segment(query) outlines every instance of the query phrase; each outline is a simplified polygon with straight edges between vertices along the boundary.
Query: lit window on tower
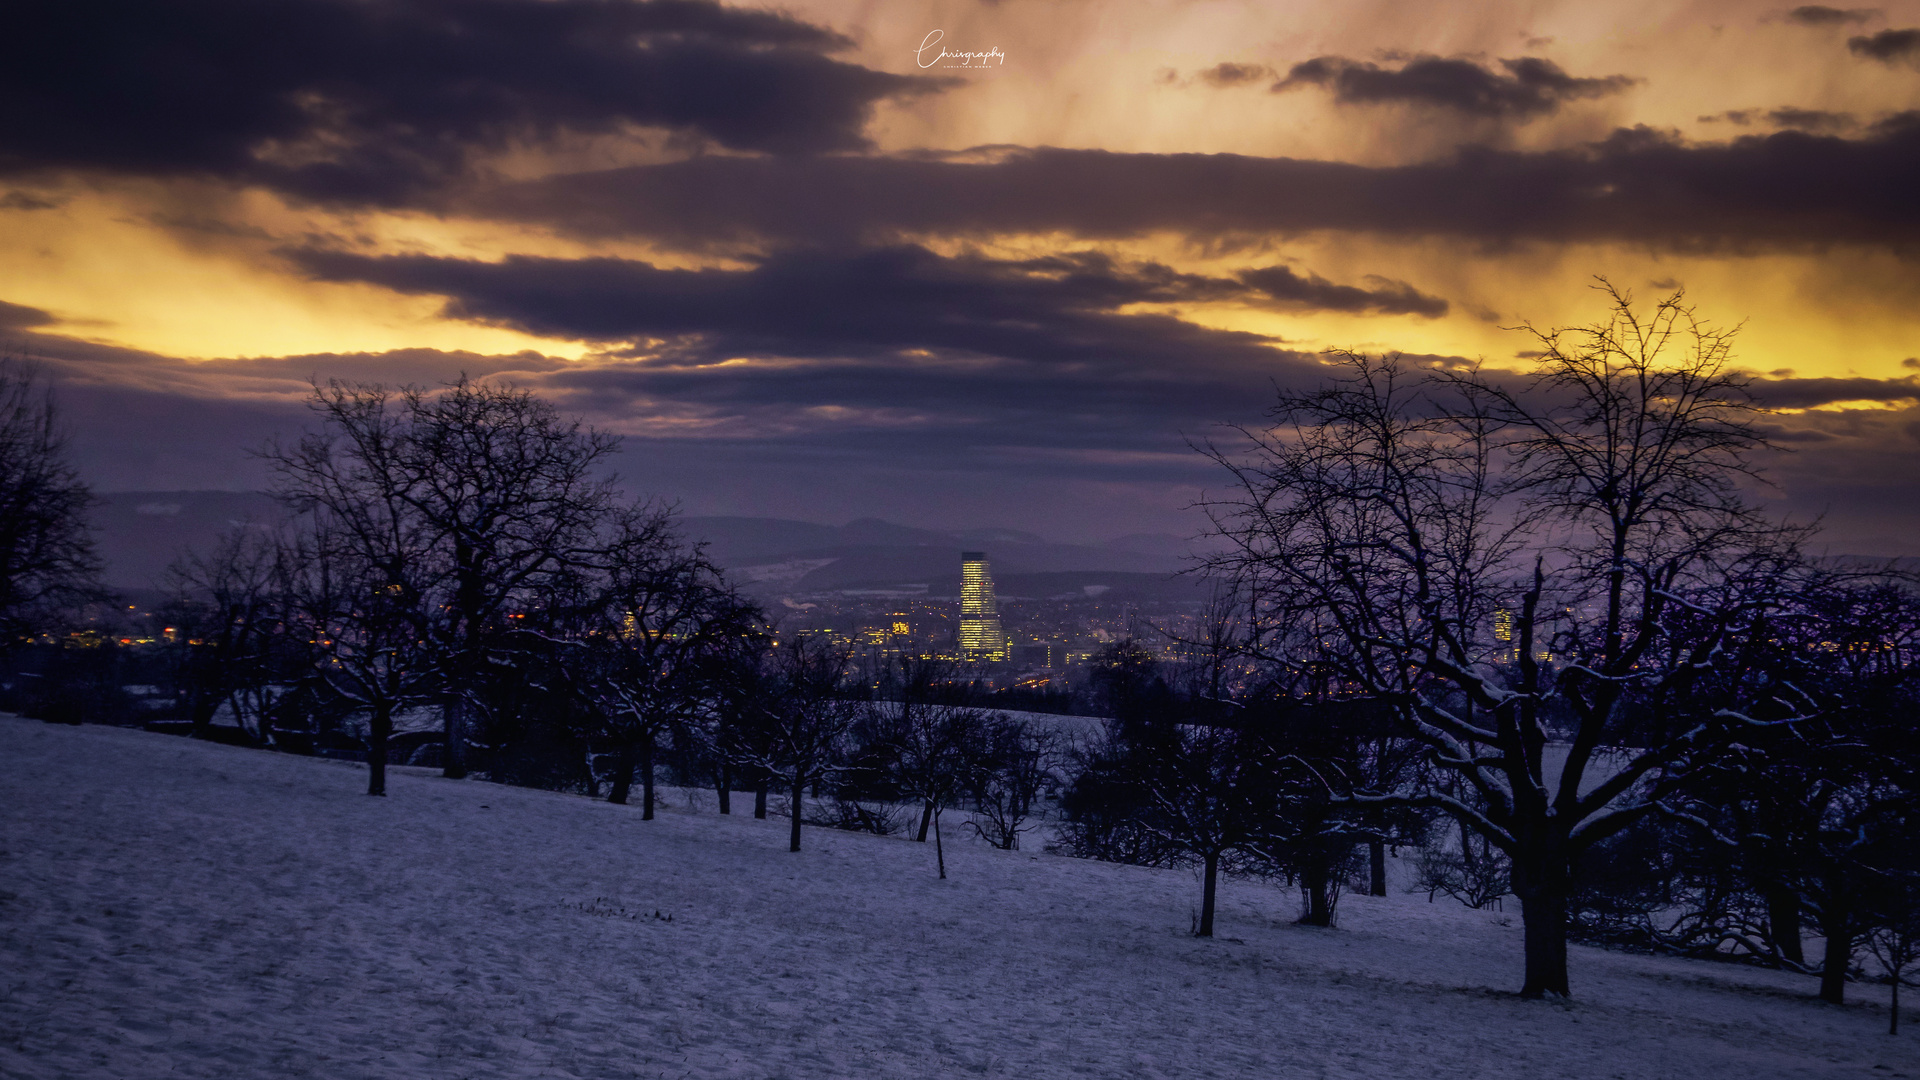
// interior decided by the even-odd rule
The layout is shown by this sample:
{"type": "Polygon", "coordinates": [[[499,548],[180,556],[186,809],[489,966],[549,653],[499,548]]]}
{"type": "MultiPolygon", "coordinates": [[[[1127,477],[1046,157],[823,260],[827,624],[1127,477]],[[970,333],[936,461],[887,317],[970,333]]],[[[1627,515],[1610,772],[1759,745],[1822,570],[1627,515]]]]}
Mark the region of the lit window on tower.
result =
{"type": "Polygon", "coordinates": [[[1007,656],[1006,637],[998,614],[993,583],[987,558],[984,552],[963,552],[959,642],[962,654],[970,660],[1005,660],[1007,656]]]}

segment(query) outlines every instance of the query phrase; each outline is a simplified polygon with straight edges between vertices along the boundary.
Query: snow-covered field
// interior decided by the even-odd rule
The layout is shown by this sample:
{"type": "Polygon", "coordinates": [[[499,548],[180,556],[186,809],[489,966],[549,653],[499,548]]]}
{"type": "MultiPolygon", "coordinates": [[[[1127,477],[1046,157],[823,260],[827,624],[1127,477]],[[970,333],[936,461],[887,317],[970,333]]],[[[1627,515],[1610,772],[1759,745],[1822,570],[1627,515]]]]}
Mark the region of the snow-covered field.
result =
{"type": "Polygon", "coordinates": [[[0,1077],[322,1077],[1214,1077],[1732,1078],[1920,1076],[1920,1030],[1888,1038],[1884,990],[1850,987],[1860,1003],[1837,1008],[1814,1001],[1812,980],[1722,965],[1575,949],[1573,1004],[1519,1001],[1519,919],[1408,896],[1344,898],[1337,932],[1294,927],[1295,899],[1273,886],[1235,882],[1224,887],[1219,940],[1187,935],[1198,892],[1193,876],[949,843],[950,881],[935,880],[931,844],[810,829],[803,854],[786,852],[786,824],[673,805],[649,823],[633,808],[398,769],[385,800],[364,797],[362,768],[105,727],[56,727],[0,715],[0,1077]]]}

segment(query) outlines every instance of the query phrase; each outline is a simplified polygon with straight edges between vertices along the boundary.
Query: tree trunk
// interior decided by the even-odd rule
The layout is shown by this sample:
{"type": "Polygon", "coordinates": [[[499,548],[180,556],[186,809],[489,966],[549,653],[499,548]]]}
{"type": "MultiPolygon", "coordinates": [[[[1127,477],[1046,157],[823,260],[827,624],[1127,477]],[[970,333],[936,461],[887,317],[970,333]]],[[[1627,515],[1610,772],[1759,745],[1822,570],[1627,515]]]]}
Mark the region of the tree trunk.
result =
{"type": "Polygon", "coordinates": [[[934,815],[934,804],[933,800],[927,800],[924,805],[922,817],[919,825],[917,838],[918,842],[927,842],[929,827],[934,815]]]}
{"type": "Polygon", "coordinates": [[[754,818],[759,819],[766,819],[768,815],[768,802],[770,783],[770,773],[762,768],[755,790],[755,801],[754,818]]]}
{"type": "Polygon", "coordinates": [[[790,852],[801,852],[801,835],[805,782],[805,774],[796,767],[792,782],[792,791],[793,799],[791,809],[790,852]]]}
{"type": "Polygon", "coordinates": [[[724,762],[718,767],[717,784],[717,797],[719,813],[725,815],[730,815],[730,798],[732,782],[731,768],[724,762]]]}
{"type": "Polygon", "coordinates": [[[374,709],[370,722],[370,732],[368,758],[369,776],[368,795],[373,796],[386,796],[386,770],[388,755],[388,745],[392,730],[392,718],[390,707],[378,706],[374,709]]]}
{"type": "Polygon", "coordinates": [[[1332,874],[1322,859],[1314,858],[1302,867],[1300,878],[1306,907],[1298,923],[1304,926],[1331,927],[1333,920],[1333,906],[1331,900],[1332,874]]]}
{"type": "Polygon", "coordinates": [[[1370,895],[1377,897],[1388,896],[1386,872],[1386,847],[1382,840],[1372,840],[1369,845],[1369,875],[1370,895]]]}
{"type": "Polygon", "coordinates": [[[1203,899],[1196,936],[1208,938],[1213,937],[1217,889],[1217,876],[1219,860],[1219,852],[1210,849],[1205,856],[1204,869],[1203,899]]]}
{"type": "Polygon", "coordinates": [[[625,805],[628,801],[635,769],[634,748],[630,741],[623,740],[618,744],[612,781],[612,788],[608,796],[608,802],[625,805]]]}
{"type": "Polygon", "coordinates": [[[193,737],[204,739],[209,737],[211,722],[218,709],[219,699],[196,689],[190,696],[190,709],[191,733],[193,737]]]}
{"type": "Polygon", "coordinates": [[[1565,890],[1553,887],[1530,887],[1520,895],[1524,928],[1525,981],[1520,995],[1525,998],[1570,997],[1567,960],[1567,906],[1565,890]]]}
{"type": "Polygon", "coordinates": [[[943,846],[936,812],[932,825],[934,835],[939,879],[945,880],[947,876],[945,871],[943,846]]]}
{"type": "Polygon", "coordinates": [[[1820,1000],[1836,1004],[1843,1004],[1847,970],[1852,960],[1851,935],[1843,929],[1834,927],[1823,927],[1827,932],[1823,954],[1819,993],[1820,1000]]]}
{"type": "Polygon", "coordinates": [[[650,820],[654,819],[655,799],[654,741],[652,735],[644,735],[641,740],[639,749],[640,759],[639,765],[643,790],[643,820],[650,820]]]}
{"type": "Polygon", "coordinates": [[[445,737],[443,777],[458,779],[468,776],[467,752],[469,703],[464,693],[455,692],[447,702],[444,709],[444,727],[445,737]]]}
{"type": "Polygon", "coordinates": [[[1784,887],[1774,886],[1766,889],[1770,937],[1782,957],[1795,964],[1804,965],[1805,961],[1798,894],[1784,887]]]}
{"type": "Polygon", "coordinates": [[[1900,970],[1896,968],[1891,973],[1891,1002],[1889,1035],[1898,1035],[1899,1013],[1900,1006],[1899,999],[1899,992],[1902,979],[1900,970]]]}

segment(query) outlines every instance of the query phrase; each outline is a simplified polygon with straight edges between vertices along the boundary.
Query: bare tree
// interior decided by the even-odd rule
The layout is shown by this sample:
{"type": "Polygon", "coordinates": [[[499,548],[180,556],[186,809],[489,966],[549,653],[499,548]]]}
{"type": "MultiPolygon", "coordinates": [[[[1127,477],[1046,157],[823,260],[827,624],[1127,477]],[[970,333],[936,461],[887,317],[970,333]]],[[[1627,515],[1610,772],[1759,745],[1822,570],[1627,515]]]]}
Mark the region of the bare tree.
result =
{"type": "Polygon", "coordinates": [[[1040,798],[1053,781],[1060,745],[1055,733],[1031,721],[996,713],[985,722],[980,758],[974,770],[973,813],[971,824],[978,836],[1001,850],[1018,850],[1021,836],[1033,829],[1030,822],[1040,798]]]}
{"type": "Polygon", "coordinates": [[[769,755],[767,712],[764,705],[769,687],[764,669],[769,638],[763,618],[753,633],[726,638],[727,647],[710,658],[709,693],[701,736],[711,760],[719,810],[724,814],[731,814],[731,796],[737,769],[744,771],[755,792],[754,818],[765,819],[770,772],[763,763],[769,755]]]}
{"type": "Polygon", "coordinates": [[[758,609],[735,594],[698,544],[690,544],[674,532],[669,511],[637,507],[623,516],[599,568],[600,591],[592,610],[598,625],[587,635],[582,686],[602,721],[601,735],[615,742],[617,762],[610,802],[626,803],[637,765],[643,785],[643,820],[653,819],[655,800],[655,751],[663,735],[678,730],[685,739],[696,713],[706,708],[734,639],[756,635],[761,622],[758,609]]]}
{"type": "Polygon", "coordinates": [[[1507,856],[1526,925],[1525,996],[1567,995],[1567,906],[1579,853],[1658,810],[1660,781],[1672,765],[1712,758],[1743,725],[1790,719],[1811,704],[1771,699],[1764,717],[1747,701],[1704,693],[1720,656],[1791,595],[1791,578],[1750,575],[1741,589],[1717,588],[1735,563],[1792,563],[1791,547],[1761,525],[1738,491],[1763,440],[1730,357],[1732,333],[1709,328],[1675,293],[1644,316],[1606,283],[1608,317],[1589,327],[1534,332],[1543,356],[1531,385],[1510,388],[1479,372],[1419,371],[1398,360],[1337,355],[1345,377],[1320,392],[1282,395],[1273,429],[1247,432],[1247,452],[1207,451],[1234,476],[1236,495],[1210,504],[1218,532],[1234,546],[1213,565],[1245,582],[1272,618],[1311,621],[1320,645],[1312,655],[1275,658],[1333,664],[1344,683],[1390,704],[1438,763],[1475,791],[1471,803],[1434,784],[1355,800],[1431,806],[1450,812],[1507,856]],[[1629,699],[1660,699],[1670,721],[1658,730],[1633,729],[1629,699]],[[1571,716],[1565,741],[1554,745],[1550,702],[1571,716]],[[1630,748],[1599,763],[1602,748],[1630,748]]]}
{"type": "Polygon", "coordinates": [[[429,636],[428,590],[422,584],[438,577],[426,550],[412,534],[409,515],[388,513],[378,504],[351,504],[352,517],[340,518],[324,507],[308,515],[279,563],[285,575],[282,586],[290,616],[313,650],[316,674],[335,695],[368,711],[369,795],[384,796],[389,741],[396,716],[405,709],[433,701],[442,693],[440,663],[429,636]]]}
{"type": "MultiPolygon", "coordinates": [[[[925,843],[942,810],[952,805],[967,788],[985,751],[986,723],[982,712],[959,699],[953,684],[956,668],[950,661],[902,657],[889,670],[881,693],[888,699],[875,704],[876,739],[890,752],[892,778],[901,795],[919,802],[922,810],[915,839],[925,843]]],[[[945,878],[943,852],[940,876],[945,878]]]]}
{"type": "Polygon", "coordinates": [[[736,751],[743,762],[770,775],[784,775],[791,797],[790,851],[799,853],[806,791],[839,772],[846,752],[846,737],[868,705],[850,692],[845,683],[852,650],[818,635],[793,635],[772,652],[768,662],[768,694],[757,704],[757,737],[740,739],[736,751]]]}
{"type": "Polygon", "coordinates": [[[1869,949],[1881,965],[1889,982],[1891,999],[1889,1034],[1898,1034],[1901,988],[1907,981],[1907,971],[1920,963],[1920,860],[1915,859],[1910,841],[1895,864],[1881,868],[1881,880],[1874,884],[1875,925],[1867,937],[1869,949]]]}
{"type": "Polygon", "coordinates": [[[1912,844],[1892,826],[1911,818],[1911,793],[1920,758],[1911,730],[1913,686],[1920,669],[1920,599],[1895,578],[1846,567],[1799,576],[1799,602],[1722,659],[1720,671],[1757,688],[1790,686],[1828,705],[1819,719],[1750,732],[1731,753],[1689,769],[1669,806],[1675,817],[1695,825],[1706,842],[1695,860],[1701,866],[1679,930],[1694,951],[1742,950],[1793,971],[1819,972],[1821,998],[1839,1004],[1859,945],[1875,927],[1874,895],[1885,878],[1888,855],[1912,844]],[[1810,967],[1801,945],[1803,919],[1811,921],[1825,942],[1818,962],[1810,967]]]}
{"type": "Polygon", "coordinates": [[[51,391],[42,384],[36,369],[17,359],[0,356],[0,648],[43,630],[54,614],[101,595],[97,580],[100,568],[85,515],[92,498],[67,459],[67,443],[51,391]]]}
{"type": "Polygon", "coordinates": [[[1271,834],[1278,811],[1278,763],[1266,742],[1244,725],[1208,724],[1161,724],[1142,732],[1143,786],[1147,796],[1146,825],[1170,847],[1199,865],[1202,875],[1202,904],[1193,933],[1200,937],[1213,937],[1218,875],[1239,863],[1257,859],[1258,842],[1271,834]]]}
{"type": "Polygon", "coordinates": [[[378,505],[383,516],[406,521],[409,539],[435,554],[439,578],[420,586],[434,595],[426,628],[447,676],[445,774],[455,778],[466,775],[470,718],[489,647],[499,645],[513,611],[546,576],[596,555],[596,529],[613,504],[612,480],[599,469],[617,447],[617,438],[586,428],[526,391],[475,382],[464,376],[440,392],[336,382],[316,387],[308,403],[322,424],[292,447],[273,445],[264,453],[276,476],[275,494],[298,512],[324,509],[340,520],[352,520],[360,505],[378,505]]]}
{"type": "Polygon", "coordinates": [[[265,741],[264,716],[275,646],[280,635],[286,568],[281,564],[289,549],[275,534],[263,528],[244,526],[220,534],[206,552],[189,551],[169,567],[166,581],[173,596],[167,616],[175,625],[181,659],[179,675],[194,736],[203,738],[221,705],[230,705],[244,730],[250,718],[255,724],[254,734],[265,741]]]}

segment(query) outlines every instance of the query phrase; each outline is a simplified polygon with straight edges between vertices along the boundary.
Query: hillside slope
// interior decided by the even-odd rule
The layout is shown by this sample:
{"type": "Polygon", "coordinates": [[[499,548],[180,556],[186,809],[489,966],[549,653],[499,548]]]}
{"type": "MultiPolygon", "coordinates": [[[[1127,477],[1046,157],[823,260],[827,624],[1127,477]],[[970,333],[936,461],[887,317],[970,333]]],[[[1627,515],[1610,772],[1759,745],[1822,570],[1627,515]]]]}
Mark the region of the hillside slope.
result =
{"type": "Polygon", "coordinates": [[[785,825],[678,804],[650,823],[628,806],[398,770],[388,799],[365,798],[357,767],[116,729],[55,727],[0,715],[0,1074],[9,1077],[1202,1077],[1750,1078],[1920,1075],[1916,1041],[1885,1036],[1884,996],[1839,1009],[1813,1001],[1811,981],[1733,967],[1575,949],[1572,1006],[1518,1001],[1518,918],[1405,896],[1344,898],[1338,932],[1293,927],[1294,900],[1280,888],[1238,881],[1225,887],[1219,941],[1187,936],[1197,892],[1192,876],[949,843],[950,881],[935,880],[930,846],[814,829],[802,855],[784,851],[785,825]]]}

